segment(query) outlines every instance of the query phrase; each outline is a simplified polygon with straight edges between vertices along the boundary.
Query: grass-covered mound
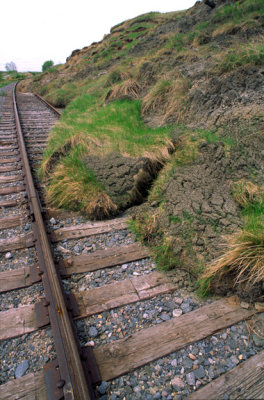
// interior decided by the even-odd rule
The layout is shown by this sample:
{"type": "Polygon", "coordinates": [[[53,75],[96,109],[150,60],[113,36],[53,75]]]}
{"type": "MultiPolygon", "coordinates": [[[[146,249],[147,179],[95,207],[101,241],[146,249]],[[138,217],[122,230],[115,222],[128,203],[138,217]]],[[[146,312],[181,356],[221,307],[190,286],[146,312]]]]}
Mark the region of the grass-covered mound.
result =
{"type": "MultiPolygon", "coordinates": [[[[52,130],[47,148],[45,152],[41,170],[42,175],[48,179],[47,192],[47,199],[53,205],[70,209],[80,210],[92,219],[107,217],[115,214],[123,204],[117,193],[114,200],[110,197],[112,193],[106,182],[106,186],[102,183],[103,177],[96,176],[95,164],[99,164],[102,168],[101,173],[105,173],[108,178],[111,172],[118,181],[122,172],[118,170],[118,165],[112,162],[110,171],[106,161],[108,156],[116,154],[115,158],[122,156],[125,164],[131,163],[132,158],[132,169],[127,169],[125,180],[131,179],[131,173],[133,182],[123,194],[126,198],[126,206],[132,202],[137,202],[137,197],[141,200],[139,187],[145,183],[149,185],[157,172],[168,158],[173,148],[173,144],[170,135],[171,128],[167,127],[157,128],[151,128],[144,123],[140,116],[141,105],[139,100],[118,100],[105,104],[100,99],[85,93],[70,104],[57,125],[52,130]],[[93,156],[93,162],[89,165],[88,160],[93,156]],[[149,162],[141,163],[142,158],[149,162]],[[146,177],[147,172],[151,173],[146,177]]],[[[124,179],[122,175],[122,186],[124,179]]]]}

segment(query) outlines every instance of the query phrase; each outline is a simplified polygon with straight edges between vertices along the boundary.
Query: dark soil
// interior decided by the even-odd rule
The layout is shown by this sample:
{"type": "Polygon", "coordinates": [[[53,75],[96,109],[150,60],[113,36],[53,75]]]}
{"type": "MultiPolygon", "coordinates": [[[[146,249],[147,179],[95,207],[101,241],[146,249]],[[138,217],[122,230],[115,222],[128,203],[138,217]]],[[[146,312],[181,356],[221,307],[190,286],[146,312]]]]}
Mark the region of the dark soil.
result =
{"type": "Polygon", "coordinates": [[[223,296],[227,296],[235,294],[239,296],[243,300],[249,302],[249,303],[257,301],[263,301],[264,291],[264,283],[262,282],[253,285],[246,282],[243,284],[234,284],[236,278],[235,274],[228,274],[223,276],[219,280],[219,277],[211,282],[211,286],[210,289],[214,294],[223,296]]]}
{"type": "MultiPolygon", "coordinates": [[[[253,180],[258,183],[263,183],[264,161],[264,154],[260,151],[263,147],[263,136],[262,138],[262,146],[257,148],[260,144],[253,142],[251,146],[240,143],[227,152],[224,143],[212,143],[200,142],[199,147],[200,154],[196,162],[190,165],[176,167],[163,188],[163,201],[161,207],[157,204],[147,205],[131,210],[132,215],[140,220],[144,214],[155,215],[156,223],[156,234],[149,238],[151,244],[158,245],[160,238],[158,232],[166,232],[166,236],[172,238],[171,244],[175,260],[175,267],[183,267],[198,276],[200,266],[223,253],[225,242],[223,236],[235,232],[243,226],[241,211],[231,195],[231,183],[243,178],[253,180]]],[[[234,292],[250,300],[258,298],[264,294],[262,284],[249,288],[242,285],[234,287],[234,278],[229,275],[221,280],[221,284],[216,280],[211,288],[218,294],[225,294],[234,292]]]]}
{"type": "Polygon", "coordinates": [[[89,170],[92,171],[96,179],[104,188],[106,192],[114,203],[117,205],[119,210],[125,209],[132,205],[142,203],[147,196],[147,192],[156,176],[158,171],[161,167],[160,163],[154,162],[145,157],[139,158],[125,157],[117,153],[113,153],[103,157],[92,155],[85,158],[85,162],[89,170]]]}
{"type": "Polygon", "coordinates": [[[263,104],[264,94],[264,69],[261,67],[254,67],[241,68],[227,75],[215,76],[209,79],[204,76],[193,86],[189,93],[189,114],[191,117],[190,122],[196,126],[221,126],[232,123],[234,121],[253,118],[254,116],[263,115],[261,111],[261,104],[263,104]]]}

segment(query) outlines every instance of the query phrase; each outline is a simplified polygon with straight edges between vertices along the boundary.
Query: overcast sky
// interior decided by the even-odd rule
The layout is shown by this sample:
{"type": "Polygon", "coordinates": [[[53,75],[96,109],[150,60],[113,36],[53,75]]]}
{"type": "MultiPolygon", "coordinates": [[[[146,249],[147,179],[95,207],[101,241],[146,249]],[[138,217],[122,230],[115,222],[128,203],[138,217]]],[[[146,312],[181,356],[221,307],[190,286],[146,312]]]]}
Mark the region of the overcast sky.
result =
{"type": "Polygon", "coordinates": [[[0,35],[1,39],[0,58],[0,70],[5,70],[5,64],[12,61],[16,64],[18,71],[40,71],[43,63],[48,60],[53,60],[55,64],[64,63],[73,50],[82,48],[102,39],[104,34],[109,33],[111,27],[123,21],[151,11],[167,12],[186,9],[195,4],[196,0],[94,0],[7,0],[1,2],[1,12],[0,35]]]}

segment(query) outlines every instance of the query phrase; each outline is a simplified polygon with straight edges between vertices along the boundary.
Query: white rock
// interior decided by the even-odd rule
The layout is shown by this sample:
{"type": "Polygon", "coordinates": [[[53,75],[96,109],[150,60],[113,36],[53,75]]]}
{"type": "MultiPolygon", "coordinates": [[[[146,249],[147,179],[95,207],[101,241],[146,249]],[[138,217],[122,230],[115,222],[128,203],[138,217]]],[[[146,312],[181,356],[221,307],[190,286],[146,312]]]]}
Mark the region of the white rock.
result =
{"type": "Polygon", "coordinates": [[[180,309],[174,309],[173,312],[173,317],[177,317],[181,316],[183,311],[180,309]]]}
{"type": "Polygon", "coordinates": [[[59,245],[57,246],[57,250],[62,252],[63,253],[68,253],[66,254],[70,253],[70,250],[64,248],[63,246],[59,245]]]}
{"type": "Polygon", "coordinates": [[[173,367],[177,367],[177,360],[175,359],[174,358],[171,362],[171,364],[173,367]]]}
{"type": "Polygon", "coordinates": [[[5,254],[5,258],[7,259],[11,259],[12,258],[12,254],[9,252],[5,254]]]}
{"type": "Polygon", "coordinates": [[[86,343],[85,346],[94,346],[95,345],[94,341],[90,341],[86,343]]]}

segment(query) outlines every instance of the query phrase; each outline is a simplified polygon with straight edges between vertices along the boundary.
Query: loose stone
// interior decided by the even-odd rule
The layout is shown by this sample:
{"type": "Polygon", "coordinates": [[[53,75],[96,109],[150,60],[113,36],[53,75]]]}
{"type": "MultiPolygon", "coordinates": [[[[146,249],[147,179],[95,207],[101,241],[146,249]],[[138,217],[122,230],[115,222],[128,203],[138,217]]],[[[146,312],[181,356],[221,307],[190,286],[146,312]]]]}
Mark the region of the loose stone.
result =
{"type": "Polygon", "coordinates": [[[185,385],[182,379],[181,378],[176,376],[176,377],[171,380],[171,384],[174,388],[177,387],[178,387],[183,389],[185,385]]]}
{"type": "Polygon", "coordinates": [[[194,386],[195,384],[195,376],[193,372],[191,372],[186,375],[186,380],[189,385],[194,386]]]}
{"type": "Polygon", "coordinates": [[[15,371],[15,377],[16,379],[20,378],[25,375],[26,372],[29,367],[29,365],[28,360],[24,360],[19,364],[18,365],[15,371]]]}
{"type": "Polygon", "coordinates": [[[180,309],[174,309],[173,312],[173,317],[178,317],[182,315],[183,311],[180,309]]]}
{"type": "Polygon", "coordinates": [[[102,382],[98,388],[97,389],[99,393],[103,395],[104,394],[105,394],[109,386],[109,385],[106,381],[102,381],[102,382]]]}
{"type": "Polygon", "coordinates": [[[97,331],[96,327],[92,326],[93,327],[90,327],[88,332],[89,336],[93,337],[94,338],[98,336],[98,329],[97,331]]]}

